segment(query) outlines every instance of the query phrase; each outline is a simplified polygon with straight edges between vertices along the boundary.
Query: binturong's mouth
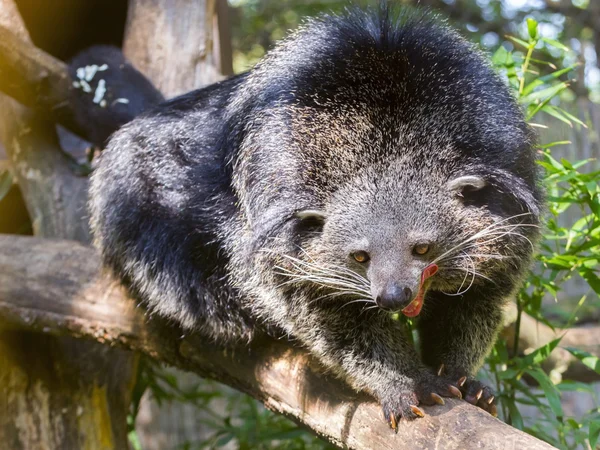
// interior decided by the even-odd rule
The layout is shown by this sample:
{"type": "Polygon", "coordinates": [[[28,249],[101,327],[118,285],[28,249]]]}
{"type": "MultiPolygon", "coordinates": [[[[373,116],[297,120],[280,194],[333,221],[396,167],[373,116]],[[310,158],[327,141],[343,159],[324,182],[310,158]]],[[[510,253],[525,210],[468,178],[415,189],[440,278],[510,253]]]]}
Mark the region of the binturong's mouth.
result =
{"type": "Polygon", "coordinates": [[[425,268],[422,273],[418,292],[414,300],[412,300],[410,304],[400,311],[405,315],[410,318],[415,317],[420,313],[424,303],[424,298],[426,290],[425,284],[426,280],[434,275],[438,271],[438,267],[434,262],[425,268]]]}

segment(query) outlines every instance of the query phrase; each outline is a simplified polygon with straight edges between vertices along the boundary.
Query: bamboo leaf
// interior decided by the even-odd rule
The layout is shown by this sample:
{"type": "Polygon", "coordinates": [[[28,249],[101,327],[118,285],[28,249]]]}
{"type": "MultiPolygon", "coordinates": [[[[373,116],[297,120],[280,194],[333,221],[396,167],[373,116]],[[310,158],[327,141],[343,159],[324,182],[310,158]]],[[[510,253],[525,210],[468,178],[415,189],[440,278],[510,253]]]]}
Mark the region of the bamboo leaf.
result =
{"type": "Polygon", "coordinates": [[[554,414],[558,417],[562,417],[564,415],[560,398],[560,393],[556,387],[552,382],[546,373],[539,368],[526,369],[525,372],[536,380],[539,384],[545,395],[554,414]]]}
{"type": "Polygon", "coordinates": [[[568,347],[564,348],[571,353],[585,365],[592,370],[599,374],[600,374],[600,358],[592,354],[576,348],[568,347]]]}

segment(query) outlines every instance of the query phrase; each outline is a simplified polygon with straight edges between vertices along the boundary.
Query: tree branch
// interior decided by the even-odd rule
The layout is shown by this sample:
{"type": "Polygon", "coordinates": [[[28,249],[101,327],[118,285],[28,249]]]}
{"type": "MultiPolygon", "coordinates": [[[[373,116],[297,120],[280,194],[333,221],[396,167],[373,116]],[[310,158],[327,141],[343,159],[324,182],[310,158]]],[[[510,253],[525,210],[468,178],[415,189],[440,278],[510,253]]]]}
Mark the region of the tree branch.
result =
{"type": "Polygon", "coordinates": [[[46,118],[62,125],[80,136],[87,137],[75,121],[75,114],[69,102],[70,92],[73,88],[66,64],[41,50],[29,42],[22,39],[5,26],[0,25],[0,90],[23,104],[38,112],[43,112],[46,118]]]}
{"type": "Polygon", "coordinates": [[[427,417],[410,423],[401,423],[397,435],[392,432],[382,418],[379,406],[364,396],[352,392],[345,385],[322,374],[317,363],[304,351],[282,341],[262,340],[234,350],[226,350],[207,342],[196,335],[188,335],[157,317],[148,317],[126,297],[121,287],[101,273],[99,259],[90,248],[75,242],[0,235],[0,317],[5,326],[93,340],[104,344],[142,352],[153,358],[225,383],[237,388],[264,402],[268,408],[284,414],[335,444],[355,449],[409,449],[430,447],[435,441],[437,447],[447,449],[505,449],[510,441],[512,448],[547,449],[552,447],[499,421],[483,411],[462,401],[447,400],[446,405],[426,408],[427,417]]]}

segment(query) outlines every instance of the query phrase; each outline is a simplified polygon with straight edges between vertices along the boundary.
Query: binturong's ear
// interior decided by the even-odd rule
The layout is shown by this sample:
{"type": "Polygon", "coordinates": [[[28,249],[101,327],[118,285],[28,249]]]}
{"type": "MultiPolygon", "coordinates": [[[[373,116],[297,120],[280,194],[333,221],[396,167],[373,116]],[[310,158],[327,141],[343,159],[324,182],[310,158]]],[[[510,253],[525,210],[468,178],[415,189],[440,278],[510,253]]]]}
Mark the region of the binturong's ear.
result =
{"type": "Polygon", "coordinates": [[[447,186],[449,190],[455,192],[457,196],[462,197],[470,193],[482,190],[488,184],[486,180],[480,176],[474,175],[467,175],[465,176],[461,176],[452,180],[448,182],[447,186]]]}
{"type": "Polygon", "coordinates": [[[320,210],[310,209],[296,211],[295,215],[300,221],[302,228],[314,230],[322,230],[326,220],[326,215],[324,211],[320,210]]]}
{"type": "Polygon", "coordinates": [[[528,213],[537,218],[540,213],[541,195],[536,186],[531,186],[518,176],[503,169],[486,167],[475,167],[476,174],[460,176],[448,182],[447,188],[470,204],[487,203],[487,197],[495,196],[509,213],[528,213]]]}

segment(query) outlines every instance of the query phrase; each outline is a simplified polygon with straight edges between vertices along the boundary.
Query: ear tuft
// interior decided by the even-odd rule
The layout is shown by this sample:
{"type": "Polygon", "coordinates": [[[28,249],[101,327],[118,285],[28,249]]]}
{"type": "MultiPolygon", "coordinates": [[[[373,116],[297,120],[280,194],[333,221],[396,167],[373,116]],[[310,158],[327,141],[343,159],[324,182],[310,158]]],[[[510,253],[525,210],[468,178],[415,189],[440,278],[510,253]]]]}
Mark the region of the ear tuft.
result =
{"type": "Polygon", "coordinates": [[[313,220],[323,222],[327,219],[324,211],[318,210],[312,210],[308,209],[306,210],[297,211],[295,214],[296,217],[302,220],[313,220]]]}
{"type": "Polygon", "coordinates": [[[298,223],[299,231],[318,231],[318,232],[322,231],[325,223],[326,217],[324,211],[318,210],[312,210],[308,209],[306,210],[302,210],[295,213],[296,218],[300,219],[300,222],[298,223]]]}
{"type": "Polygon", "coordinates": [[[447,186],[450,191],[455,191],[457,195],[462,196],[466,192],[471,192],[478,191],[482,189],[488,185],[487,181],[483,178],[479,176],[471,175],[467,175],[456,178],[448,182],[447,186]]]}

